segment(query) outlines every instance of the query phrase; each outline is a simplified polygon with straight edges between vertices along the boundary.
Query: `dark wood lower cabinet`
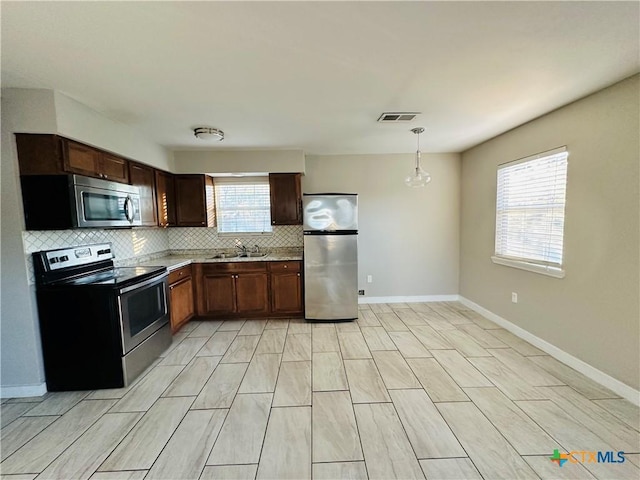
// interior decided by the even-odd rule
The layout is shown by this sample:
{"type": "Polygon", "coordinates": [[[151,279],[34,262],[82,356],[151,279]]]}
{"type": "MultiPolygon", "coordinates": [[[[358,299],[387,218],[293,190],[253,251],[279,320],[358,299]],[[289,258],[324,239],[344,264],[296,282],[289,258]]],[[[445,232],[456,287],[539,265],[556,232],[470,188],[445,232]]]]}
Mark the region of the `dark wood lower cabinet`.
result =
{"type": "Polygon", "coordinates": [[[196,280],[196,309],[198,316],[220,318],[266,318],[272,316],[301,316],[303,312],[302,299],[302,287],[300,273],[300,262],[223,262],[225,263],[194,264],[196,280]]]}
{"type": "Polygon", "coordinates": [[[236,313],[242,315],[263,315],[269,313],[269,297],[268,274],[265,272],[259,272],[253,273],[243,272],[235,275],[236,299],[236,313]]]}
{"type": "Polygon", "coordinates": [[[236,312],[235,303],[235,279],[233,274],[209,274],[205,273],[202,278],[202,300],[203,308],[199,310],[199,314],[205,316],[215,316],[232,315],[236,312]]]}
{"type": "Polygon", "coordinates": [[[293,316],[299,315],[303,313],[302,283],[300,262],[271,262],[269,266],[271,273],[271,312],[278,314],[289,314],[293,316]]]}
{"type": "Polygon", "coordinates": [[[195,314],[194,301],[194,285],[191,266],[190,265],[170,273],[169,279],[170,315],[171,329],[173,333],[177,332],[181,326],[190,320],[195,314]]]}

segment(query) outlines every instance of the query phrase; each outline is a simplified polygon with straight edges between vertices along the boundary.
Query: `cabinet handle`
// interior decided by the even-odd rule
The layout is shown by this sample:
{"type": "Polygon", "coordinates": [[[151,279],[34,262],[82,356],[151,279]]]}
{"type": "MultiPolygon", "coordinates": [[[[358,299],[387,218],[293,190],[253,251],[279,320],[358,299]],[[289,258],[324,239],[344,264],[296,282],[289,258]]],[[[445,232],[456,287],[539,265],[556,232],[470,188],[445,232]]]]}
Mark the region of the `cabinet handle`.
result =
{"type": "Polygon", "coordinates": [[[297,276],[300,277],[300,273],[297,273],[297,276]]]}
{"type": "Polygon", "coordinates": [[[282,267],[286,269],[289,267],[286,265],[285,265],[282,267]]]}

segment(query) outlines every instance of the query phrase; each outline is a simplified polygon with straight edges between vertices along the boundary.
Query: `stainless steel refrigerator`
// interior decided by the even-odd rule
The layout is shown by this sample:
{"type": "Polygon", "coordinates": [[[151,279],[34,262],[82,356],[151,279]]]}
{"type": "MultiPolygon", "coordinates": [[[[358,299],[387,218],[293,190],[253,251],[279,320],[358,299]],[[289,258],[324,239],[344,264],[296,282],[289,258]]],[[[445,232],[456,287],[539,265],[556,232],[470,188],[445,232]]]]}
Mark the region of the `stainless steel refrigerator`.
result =
{"type": "Polygon", "coordinates": [[[356,194],[324,193],[326,194],[304,194],[303,199],[305,306],[305,316],[306,320],[323,321],[354,320],[358,315],[358,303],[357,265],[358,203],[356,194]]]}

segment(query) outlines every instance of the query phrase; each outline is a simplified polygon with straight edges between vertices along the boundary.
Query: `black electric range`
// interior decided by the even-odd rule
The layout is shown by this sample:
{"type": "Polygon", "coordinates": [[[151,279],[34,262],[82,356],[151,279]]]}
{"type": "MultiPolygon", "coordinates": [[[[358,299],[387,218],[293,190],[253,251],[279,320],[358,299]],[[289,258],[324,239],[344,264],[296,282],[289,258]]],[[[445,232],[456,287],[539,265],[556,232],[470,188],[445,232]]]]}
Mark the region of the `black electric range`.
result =
{"type": "Polygon", "coordinates": [[[163,267],[115,267],[111,244],[94,244],[33,253],[39,316],[47,387],[51,391],[125,387],[161,354],[171,343],[169,320],[169,299],[167,293],[167,270],[163,267]]]}

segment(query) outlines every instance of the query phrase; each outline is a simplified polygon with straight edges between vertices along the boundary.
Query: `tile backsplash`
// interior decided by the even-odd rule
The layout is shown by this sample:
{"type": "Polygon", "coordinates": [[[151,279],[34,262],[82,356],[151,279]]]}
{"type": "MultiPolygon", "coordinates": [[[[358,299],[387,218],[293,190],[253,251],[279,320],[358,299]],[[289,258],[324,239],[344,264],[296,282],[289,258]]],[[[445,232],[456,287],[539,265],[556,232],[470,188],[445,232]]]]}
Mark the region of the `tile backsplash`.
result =
{"type": "Polygon", "coordinates": [[[25,254],[29,255],[34,252],[87,244],[110,242],[116,259],[125,259],[133,257],[142,256],[169,250],[166,232],[162,229],[154,228],[141,229],[94,229],[43,231],[23,231],[23,242],[25,254]]]}
{"type": "Polygon", "coordinates": [[[111,242],[117,265],[131,264],[133,259],[140,260],[148,259],[169,253],[173,250],[201,250],[234,248],[237,239],[248,247],[258,246],[265,249],[274,248],[302,247],[303,243],[302,226],[274,226],[273,234],[250,236],[219,236],[215,228],[177,228],[93,229],[49,231],[23,231],[23,245],[30,283],[34,282],[32,252],[80,245],[111,242]]]}
{"type": "Polygon", "coordinates": [[[273,234],[243,236],[239,235],[218,235],[216,229],[210,228],[167,228],[169,249],[176,250],[234,248],[237,239],[244,245],[249,248],[257,245],[261,248],[303,247],[303,235],[302,226],[296,225],[289,226],[273,226],[273,234]]]}

